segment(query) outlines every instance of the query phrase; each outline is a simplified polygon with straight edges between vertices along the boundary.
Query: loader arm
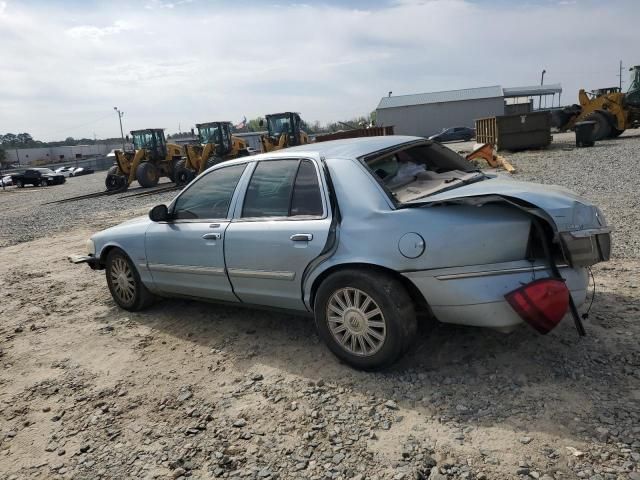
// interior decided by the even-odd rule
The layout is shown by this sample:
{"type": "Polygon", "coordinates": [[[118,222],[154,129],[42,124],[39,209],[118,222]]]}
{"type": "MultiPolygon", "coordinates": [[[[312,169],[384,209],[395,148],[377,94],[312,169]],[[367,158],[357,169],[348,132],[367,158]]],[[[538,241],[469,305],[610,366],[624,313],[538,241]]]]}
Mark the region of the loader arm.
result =
{"type": "Polygon", "coordinates": [[[146,153],[145,149],[136,150],[136,151],[131,162],[128,174],[127,185],[128,187],[136,178],[136,172],[138,167],[142,161],[145,157],[146,153]]]}

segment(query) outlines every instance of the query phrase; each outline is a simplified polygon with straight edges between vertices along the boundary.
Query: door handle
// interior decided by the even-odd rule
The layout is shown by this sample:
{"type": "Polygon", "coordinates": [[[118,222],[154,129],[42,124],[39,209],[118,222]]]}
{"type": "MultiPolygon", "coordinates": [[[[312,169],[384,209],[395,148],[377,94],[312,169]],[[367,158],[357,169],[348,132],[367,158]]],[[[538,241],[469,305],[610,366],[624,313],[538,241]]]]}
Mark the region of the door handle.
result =
{"type": "Polygon", "coordinates": [[[297,233],[299,234],[295,234],[291,235],[290,240],[295,241],[310,241],[313,239],[313,235],[308,233],[297,233]]]}
{"type": "Polygon", "coordinates": [[[202,234],[202,238],[206,240],[217,240],[221,238],[221,234],[219,233],[207,233],[203,235],[202,234]]]}

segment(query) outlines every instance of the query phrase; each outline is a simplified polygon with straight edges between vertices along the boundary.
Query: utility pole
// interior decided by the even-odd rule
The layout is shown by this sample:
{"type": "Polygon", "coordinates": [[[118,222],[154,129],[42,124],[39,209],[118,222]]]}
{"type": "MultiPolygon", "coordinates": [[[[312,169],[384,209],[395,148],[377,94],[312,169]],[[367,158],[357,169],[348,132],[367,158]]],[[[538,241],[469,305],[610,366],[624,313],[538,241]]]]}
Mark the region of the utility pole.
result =
{"type": "Polygon", "coordinates": [[[619,85],[620,91],[622,91],[623,75],[623,65],[622,60],[620,60],[619,65],[619,72],[617,76],[619,77],[619,85]]]}
{"type": "MultiPolygon", "coordinates": [[[[546,72],[546,69],[543,69],[541,73],[541,80],[540,84],[542,87],[544,80],[544,76],[546,72]]],[[[542,107],[541,102],[542,104],[542,95],[540,95],[539,98],[539,109],[543,108],[542,107]]]]}
{"type": "Polygon", "coordinates": [[[113,107],[117,114],[119,119],[121,133],[122,145],[122,151],[125,152],[125,140],[123,132],[122,122],[122,118],[125,112],[121,112],[118,108],[119,107],[113,107]]]}

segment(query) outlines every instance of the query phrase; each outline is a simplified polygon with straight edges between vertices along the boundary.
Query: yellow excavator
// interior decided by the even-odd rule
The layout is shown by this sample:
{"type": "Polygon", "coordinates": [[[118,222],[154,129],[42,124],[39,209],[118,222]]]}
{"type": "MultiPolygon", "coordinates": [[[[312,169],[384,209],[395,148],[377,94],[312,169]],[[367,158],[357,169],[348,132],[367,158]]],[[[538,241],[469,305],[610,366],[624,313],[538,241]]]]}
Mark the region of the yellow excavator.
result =
{"type": "MultiPolygon", "coordinates": [[[[260,139],[263,153],[273,151],[292,146],[300,145],[309,143],[309,139],[307,134],[301,130],[301,119],[299,114],[294,112],[282,112],[284,113],[270,114],[266,115],[267,135],[262,135],[260,139]]],[[[261,121],[259,125],[264,126],[264,121],[261,121]]]]}
{"type": "Polygon", "coordinates": [[[152,187],[158,184],[159,178],[165,176],[174,181],[174,175],[177,164],[183,156],[182,149],[179,145],[166,142],[163,129],[144,129],[130,132],[133,140],[134,152],[124,152],[120,150],[115,150],[116,163],[108,170],[105,184],[108,191],[124,191],[130,186],[132,182],[137,180],[141,187],[152,187]]]}
{"type": "Polygon", "coordinates": [[[640,66],[631,67],[631,81],[628,91],[624,94],[618,87],[604,88],[588,92],[583,89],[579,90],[579,105],[573,105],[558,112],[560,119],[557,123],[561,131],[572,129],[578,121],[595,121],[592,139],[597,141],[607,138],[614,138],[620,135],[625,129],[637,127],[640,123],[640,66]]]}
{"type": "Polygon", "coordinates": [[[179,185],[184,185],[188,183],[199,174],[214,165],[227,160],[249,155],[247,142],[231,134],[231,122],[209,122],[197,124],[199,143],[185,145],[185,157],[177,162],[175,170],[175,182],[179,185]]]}

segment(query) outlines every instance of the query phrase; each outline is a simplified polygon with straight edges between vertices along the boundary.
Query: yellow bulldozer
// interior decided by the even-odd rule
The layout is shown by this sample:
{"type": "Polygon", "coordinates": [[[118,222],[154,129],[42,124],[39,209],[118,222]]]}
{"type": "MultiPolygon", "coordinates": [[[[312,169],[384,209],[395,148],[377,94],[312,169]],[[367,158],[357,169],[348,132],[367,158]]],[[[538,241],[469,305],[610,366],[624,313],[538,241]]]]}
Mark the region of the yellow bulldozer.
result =
{"type": "Polygon", "coordinates": [[[628,91],[624,94],[618,87],[604,88],[588,92],[583,89],[579,91],[579,104],[568,107],[557,113],[560,119],[555,122],[561,131],[573,129],[577,122],[586,121],[595,121],[592,139],[597,141],[607,138],[614,138],[620,135],[625,129],[637,127],[640,123],[640,66],[635,66],[630,69],[631,73],[631,81],[628,91]]]}
{"type": "Polygon", "coordinates": [[[198,130],[198,143],[185,145],[185,157],[177,162],[175,170],[175,182],[179,185],[184,185],[188,183],[199,174],[203,172],[208,168],[223,161],[249,155],[247,142],[231,134],[232,122],[208,122],[195,125],[198,130]]]}
{"type": "Polygon", "coordinates": [[[163,129],[145,129],[130,131],[134,147],[134,152],[124,152],[120,150],[115,150],[116,163],[108,171],[105,184],[108,191],[124,191],[136,180],[142,187],[151,187],[156,186],[161,176],[168,177],[173,181],[177,164],[182,158],[183,154],[182,149],[179,145],[166,142],[163,129]]]}
{"type": "MultiPolygon", "coordinates": [[[[266,115],[267,135],[262,135],[260,139],[263,153],[277,150],[293,146],[305,144],[309,143],[309,139],[307,134],[301,130],[301,119],[299,114],[294,112],[282,112],[284,113],[270,114],[266,115]]],[[[264,120],[259,124],[264,127],[264,120]]]]}

